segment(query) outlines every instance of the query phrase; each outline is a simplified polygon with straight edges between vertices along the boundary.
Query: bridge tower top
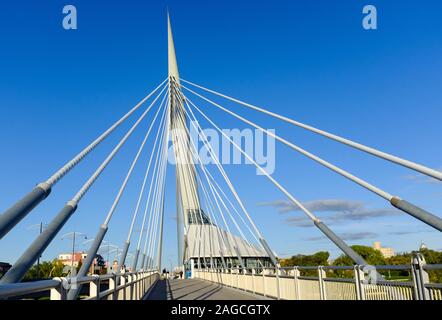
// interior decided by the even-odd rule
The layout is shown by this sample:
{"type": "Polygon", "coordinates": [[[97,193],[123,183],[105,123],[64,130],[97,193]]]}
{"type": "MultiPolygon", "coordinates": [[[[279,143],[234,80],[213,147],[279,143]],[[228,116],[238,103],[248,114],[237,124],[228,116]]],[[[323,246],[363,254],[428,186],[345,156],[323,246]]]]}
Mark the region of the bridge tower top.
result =
{"type": "Polygon", "coordinates": [[[169,12],[167,12],[168,34],[168,72],[169,78],[172,78],[178,85],[180,82],[179,73],[178,68],[175,49],[173,36],[170,18],[169,12]]]}

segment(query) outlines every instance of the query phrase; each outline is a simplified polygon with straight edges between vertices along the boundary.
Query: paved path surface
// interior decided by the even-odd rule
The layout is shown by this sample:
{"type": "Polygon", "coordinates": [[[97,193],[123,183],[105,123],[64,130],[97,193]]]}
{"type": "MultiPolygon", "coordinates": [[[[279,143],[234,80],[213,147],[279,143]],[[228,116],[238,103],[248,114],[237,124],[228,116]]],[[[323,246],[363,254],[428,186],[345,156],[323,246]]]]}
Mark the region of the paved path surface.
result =
{"type": "Polygon", "coordinates": [[[206,281],[198,279],[187,279],[183,280],[179,279],[173,280],[159,280],[149,295],[145,300],[261,300],[266,298],[249,293],[219,285],[206,281]]]}

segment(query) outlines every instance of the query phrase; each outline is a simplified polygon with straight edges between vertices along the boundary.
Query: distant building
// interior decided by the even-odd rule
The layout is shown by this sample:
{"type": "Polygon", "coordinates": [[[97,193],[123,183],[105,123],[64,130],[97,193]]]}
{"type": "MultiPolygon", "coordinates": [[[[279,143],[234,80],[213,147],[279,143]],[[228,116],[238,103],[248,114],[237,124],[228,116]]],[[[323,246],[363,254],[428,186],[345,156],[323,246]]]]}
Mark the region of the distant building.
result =
{"type": "Polygon", "coordinates": [[[395,256],[395,252],[393,248],[383,247],[381,246],[381,242],[378,241],[373,244],[373,248],[379,251],[380,251],[384,258],[389,258],[393,256],[395,256]]]}
{"type": "Polygon", "coordinates": [[[79,263],[81,262],[81,263],[86,259],[87,255],[86,253],[81,252],[77,252],[73,254],[71,253],[63,253],[58,255],[58,259],[63,265],[67,266],[71,266],[78,267],[79,263]]]}
{"type": "MultiPolygon", "coordinates": [[[[81,252],[75,252],[73,256],[72,253],[65,253],[59,254],[57,260],[61,262],[64,266],[71,267],[72,265],[76,268],[78,268],[79,264],[84,262],[87,257],[87,253],[81,252]]],[[[97,254],[96,255],[89,269],[89,274],[101,274],[107,267],[106,263],[101,255],[97,254]]]]}
{"type": "Polygon", "coordinates": [[[422,242],[420,246],[420,250],[423,250],[428,249],[427,245],[423,242],[422,242]]]}

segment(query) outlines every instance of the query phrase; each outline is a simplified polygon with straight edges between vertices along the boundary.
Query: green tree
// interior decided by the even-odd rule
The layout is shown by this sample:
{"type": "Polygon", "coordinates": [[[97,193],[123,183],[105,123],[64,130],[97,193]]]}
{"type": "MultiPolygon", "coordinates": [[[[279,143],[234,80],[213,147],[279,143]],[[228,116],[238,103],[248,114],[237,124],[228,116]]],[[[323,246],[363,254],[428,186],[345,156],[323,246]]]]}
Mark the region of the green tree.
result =
{"type": "MultiPolygon", "coordinates": [[[[281,265],[282,267],[305,266],[328,266],[329,253],[325,251],[321,251],[311,255],[301,255],[303,254],[293,256],[288,259],[280,260],[281,265]]],[[[317,270],[304,270],[300,268],[301,275],[310,276],[317,276],[317,270]]]]}
{"type": "MultiPolygon", "coordinates": [[[[363,258],[368,264],[373,265],[385,265],[386,261],[382,254],[379,250],[374,249],[371,247],[359,245],[355,245],[350,247],[363,258]]],[[[347,256],[343,254],[334,261],[334,265],[339,266],[349,266],[355,263],[347,256]]]]}
{"type": "MultiPolygon", "coordinates": [[[[359,245],[355,245],[350,247],[363,258],[368,264],[373,265],[385,265],[386,263],[385,259],[380,251],[375,249],[371,247],[359,245]]],[[[354,277],[354,272],[351,270],[332,270],[328,276],[333,277],[350,278],[354,277]]],[[[333,265],[338,266],[350,266],[355,264],[354,261],[344,254],[343,254],[334,261],[333,265]]]]}
{"type": "Polygon", "coordinates": [[[387,258],[386,259],[386,264],[391,265],[409,265],[411,262],[412,258],[412,254],[410,253],[403,253],[387,258]]]}
{"type": "MultiPolygon", "coordinates": [[[[40,267],[39,271],[40,279],[46,279],[56,277],[61,277],[66,275],[63,271],[64,266],[61,261],[55,259],[52,261],[44,261],[40,263],[40,267]]],[[[32,281],[37,280],[37,269],[35,264],[25,275],[23,279],[23,281],[32,281]]]]}
{"type": "Polygon", "coordinates": [[[328,265],[328,263],[329,253],[325,251],[321,251],[311,255],[301,255],[303,254],[292,256],[291,258],[282,260],[280,261],[281,265],[282,266],[286,267],[299,266],[311,266],[328,265]]]}
{"type": "MultiPolygon", "coordinates": [[[[442,264],[442,252],[440,252],[425,248],[426,249],[421,249],[420,252],[424,257],[426,261],[427,264],[442,264]]],[[[432,270],[428,271],[430,282],[441,283],[442,283],[442,270],[432,270]]]]}

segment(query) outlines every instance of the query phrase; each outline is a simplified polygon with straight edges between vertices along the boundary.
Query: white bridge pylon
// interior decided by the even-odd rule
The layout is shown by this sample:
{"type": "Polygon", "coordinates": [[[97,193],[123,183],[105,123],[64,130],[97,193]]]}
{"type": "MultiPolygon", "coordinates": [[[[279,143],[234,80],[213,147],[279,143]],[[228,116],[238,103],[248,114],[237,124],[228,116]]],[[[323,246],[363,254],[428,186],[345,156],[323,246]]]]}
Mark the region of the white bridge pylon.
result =
{"type": "Polygon", "coordinates": [[[207,214],[201,205],[197,176],[194,160],[195,154],[192,149],[187,122],[187,116],[184,106],[184,96],[180,87],[179,72],[170,18],[168,13],[168,74],[170,83],[169,88],[170,129],[176,165],[177,202],[178,206],[177,211],[178,258],[180,264],[191,266],[195,263],[208,265],[212,267],[232,265],[234,258],[243,267],[252,260],[254,262],[267,263],[271,257],[276,262],[271,252],[267,253],[265,247],[254,246],[244,239],[234,235],[226,230],[222,230],[211,217],[214,213],[207,214]]]}

